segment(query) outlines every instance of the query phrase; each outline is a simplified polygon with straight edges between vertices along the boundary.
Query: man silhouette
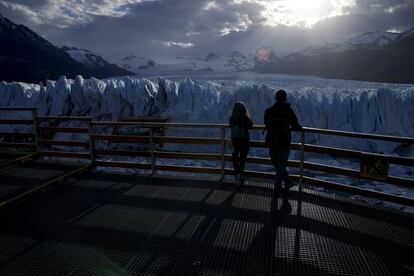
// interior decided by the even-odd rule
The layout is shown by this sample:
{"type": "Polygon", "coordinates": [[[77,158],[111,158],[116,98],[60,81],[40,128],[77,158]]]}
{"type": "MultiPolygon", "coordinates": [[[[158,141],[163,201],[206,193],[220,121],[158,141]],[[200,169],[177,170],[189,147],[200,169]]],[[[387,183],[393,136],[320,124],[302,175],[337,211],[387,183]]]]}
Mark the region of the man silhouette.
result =
{"type": "Polygon", "coordinates": [[[264,120],[267,132],[265,141],[269,148],[269,154],[276,172],[275,184],[274,185],[275,191],[282,191],[282,180],[285,184],[285,190],[289,190],[293,186],[286,168],[290,150],[291,136],[291,130],[296,131],[300,131],[302,128],[297,119],[296,115],[287,101],[287,94],[283,89],[276,92],[276,103],[265,111],[264,120]]]}

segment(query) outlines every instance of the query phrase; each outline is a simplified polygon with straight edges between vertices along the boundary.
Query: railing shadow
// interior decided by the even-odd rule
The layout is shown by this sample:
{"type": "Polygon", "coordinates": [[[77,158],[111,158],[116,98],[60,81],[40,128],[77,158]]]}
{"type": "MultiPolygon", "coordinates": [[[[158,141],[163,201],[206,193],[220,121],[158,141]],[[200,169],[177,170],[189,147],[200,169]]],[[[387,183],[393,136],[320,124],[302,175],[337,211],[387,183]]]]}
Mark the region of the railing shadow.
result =
{"type": "MultiPolygon", "coordinates": [[[[9,223],[0,229],[1,235],[16,235],[24,237],[31,237],[39,241],[34,247],[41,247],[48,241],[55,241],[59,244],[83,244],[93,248],[104,248],[110,256],[112,251],[130,252],[133,256],[127,260],[118,260],[125,271],[150,271],[162,255],[168,261],[158,267],[159,271],[170,270],[171,274],[193,274],[226,271],[230,273],[264,274],[281,269],[296,272],[312,272],[320,274],[327,274],[323,268],[303,262],[301,254],[304,247],[301,235],[302,231],[370,252],[375,255],[382,256],[390,262],[399,262],[395,259],[401,253],[388,253],[384,248],[398,250],[402,253],[412,251],[412,244],[403,244],[351,229],[349,225],[339,226],[304,215],[303,209],[307,200],[313,203],[323,201],[322,194],[309,199],[306,193],[300,194],[294,191],[273,198],[271,189],[260,189],[249,185],[239,188],[217,182],[170,179],[160,179],[147,177],[110,175],[100,175],[97,179],[91,173],[86,179],[62,186],[36,198],[28,205],[22,205],[8,213],[0,214],[0,219],[9,223]],[[293,255],[284,258],[275,255],[275,246],[280,245],[280,239],[284,237],[281,229],[295,229],[293,244],[293,255]],[[152,218],[157,219],[152,226],[145,231],[139,225],[148,223],[152,218]],[[262,197],[256,202],[249,202],[251,193],[262,197]],[[136,264],[142,253],[147,261],[136,264]],[[235,203],[242,204],[250,208],[235,207],[235,203]],[[197,196],[191,193],[195,190],[202,190],[197,196]],[[94,219],[99,213],[102,218],[98,220],[94,219]],[[108,219],[112,217],[121,223],[108,219]],[[293,209],[291,203],[296,202],[293,209]]],[[[19,250],[3,251],[0,255],[0,267],[13,266],[19,257],[34,250],[33,246],[21,246],[19,250]]],[[[86,264],[95,258],[92,253],[79,262],[86,264]]],[[[335,214],[337,209],[332,209],[326,204],[321,204],[316,211],[326,208],[335,214]]]]}

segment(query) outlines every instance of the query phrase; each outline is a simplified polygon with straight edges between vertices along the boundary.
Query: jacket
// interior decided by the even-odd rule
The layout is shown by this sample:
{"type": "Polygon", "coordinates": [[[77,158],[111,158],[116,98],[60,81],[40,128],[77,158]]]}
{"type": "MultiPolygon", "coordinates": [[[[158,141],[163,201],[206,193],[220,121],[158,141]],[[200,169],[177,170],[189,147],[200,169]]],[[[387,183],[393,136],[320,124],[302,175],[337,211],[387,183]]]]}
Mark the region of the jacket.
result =
{"type": "Polygon", "coordinates": [[[269,147],[284,148],[289,148],[291,141],[291,131],[299,131],[303,128],[299,123],[295,113],[291,108],[289,103],[283,102],[277,102],[272,106],[265,111],[264,117],[264,121],[266,128],[267,132],[266,137],[266,143],[269,147]],[[273,138],[278,135],[277,139],[273,138]]]}
{"type": "Polygon", "coordinates": [[[239,138],[243,139],[250,140],[250,138],[248,129],[252,128],[253,127],[253,123],[251,119],[249,117],[245,116],[246,117],[239,118],[236,120],[231,117],[229,119],[229,124],[231,131],[231,138],[239,138]]]}

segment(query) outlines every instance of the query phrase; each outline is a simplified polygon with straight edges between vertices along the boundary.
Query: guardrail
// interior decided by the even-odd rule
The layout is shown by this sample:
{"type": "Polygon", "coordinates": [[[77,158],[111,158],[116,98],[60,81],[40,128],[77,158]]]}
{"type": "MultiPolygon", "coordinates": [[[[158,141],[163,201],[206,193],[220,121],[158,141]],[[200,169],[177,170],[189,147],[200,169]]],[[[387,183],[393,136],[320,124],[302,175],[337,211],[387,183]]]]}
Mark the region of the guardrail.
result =
{"type": "Polygon", "coordinates": [[[45,139],[39,139],[38,141],[39,147],[44,146],[61,146],[81,148],[87,148],[89,152],[80,151],[76,152],[60,151],[54,151],[42,149],[39,152],[40,156],[74,158],[83,159],[90,159],[92,164],[94,159],[94,152],[92,138],[92,117],[70,116],[38,116],[36,120],[38,124],[37,129],[38,136],[41,138],[46,133],[50,134],[63,133],[69,133],[86,134],[88,139],[82,140],[67,140],[45,139]],[[45,122],[51,122],[58,123],[62,121],[68,121],[72,122],[75,121],[85,126],[79,127],[43,126],[41,124],[45,122]]]}
{"type": "MultiPolygon", "coordinates": [[[[89,159],[93,166],[131,168],[149,170],[154,174],[158,171],[170,171],[215,174],[220,174],[223,178],[226,174],[230,174],[234,171],[226,166],[226,161],[231,161],[231,155],[226,154],[225,148],[227,143],[226,132],[228,125],[220,124],[170,123],[134,122],[93,121],[91,117],[49,116],[37,116],[34,112],[35,138],[35,147],[41,156],[46,156],[89,159]],[[154,135],[153,129],[161,127],[168,128],[185,128],[218,129],[218,135],[214,137],[200,137],[158,136],[154,135]],[[158,151],[156,146],[162,144],[205,145],[217,145],[220,151],[213,153],[177,152],[158,151]],[[98,133],[96,129],[103,127],[109,128],[134,127],[146,128],[150,131],[148,136],[122,135],[115,135],[98,133]],[[157,159],[180,159],[217,161],[220,166],[210,167],[170,165],[157,164],[157,159]],[[89,140],[79,141],[71,141],[47,139],[41,139],[43,132],[65,132],[87,134],[89,140]],[[96,144],[103,141],[114,143],[136,143],[148,145],[146,150],[137,151],[101,148],[96,148],[96,144]],[[143,157],[147,158],[147,162],[141,163],[122,161],[110,161],[100,160],[105,156],[116,156],[143,157]],[[42,126],[41,122],[51,120],[58,122],[65,121],[79,121],[87,126],[81,127],[42,126]],[[41,146],[65,146],[87,148],[88,151],[73,152],[42,150],[41,146]]],[[[414,188],[414,180],[392,176],[388,176],[373,179],[357,170],[310,162],[305,162],[305,153],[308,152],[328,155],[334,157],[351,158],[357,160],[380,158],[390,164],[414,167],[414,158],[410,158],[369,153],[352,150],[308,144],[305,143],[306,133],[312,133],[345,137],[413,144],[414,138],[370,134],[311,128],[305,128],[301,131],[300,143],[292,143],[291,150],[300,151],[299,160],[289,160],[288,165],[299,169],[298,174],[291,176],[294,181],[298,181],[301,189],[302,183],[374,198],[414,207],[414,199],[362,188],[314,178],[305,175],[305,170],[314,171],[349,177],[355,179],[367,179],[395,185],[414,188]]],[[[275,177],[273,173],[254,171],[246,171],[247,176],[263,179],[271,179],[275,177]]],[[[248,156],[247,163],[271,165],[270,158],[248,156]]],[[[251,141],[251,147],[266,148],[264,141],[251,141]]],[[[263,130],[265,126],[257,125],[252,128],[258,130],[263,130]]]]}
{"type": "Polygon", "coordinates": [[[0,147],[4,148],[5,147],[11,147],[19,149],[31,149],[38,153],[37,142],[38,138],[36,130],[37,124],[37,108],[29,107],[22,107],[8,108],[0,107],[0,111],[5,112],[30,112],[32,116],[32,120],[26,119],[0,119],[0,125],[31,125],[33,128],[33,132],[0,132],[0,137],[9,138],[13,137],[16,138],[30,138],[34,141],[32,143],[22,142],[4,142],[0,143],[0,147]]]}

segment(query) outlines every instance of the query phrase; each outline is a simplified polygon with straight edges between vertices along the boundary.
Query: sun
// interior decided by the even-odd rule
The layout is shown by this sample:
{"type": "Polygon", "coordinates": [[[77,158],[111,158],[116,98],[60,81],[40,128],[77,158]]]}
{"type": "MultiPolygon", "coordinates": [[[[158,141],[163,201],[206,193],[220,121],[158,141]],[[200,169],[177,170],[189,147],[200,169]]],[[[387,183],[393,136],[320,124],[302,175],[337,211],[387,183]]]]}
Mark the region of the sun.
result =
{"type": "Polygon", "coordinates": [[[312,27],[316,23],[324,19],[341,15],[346,14],[348,9],[356,5],[355,0],[271,0],[261,2],[265,8],[262,14],[266,17],[268,25],[275,25],[282,24],[292,26],[312,27]]]}

